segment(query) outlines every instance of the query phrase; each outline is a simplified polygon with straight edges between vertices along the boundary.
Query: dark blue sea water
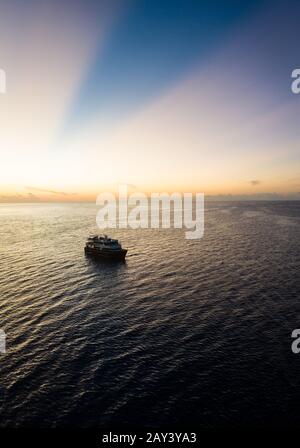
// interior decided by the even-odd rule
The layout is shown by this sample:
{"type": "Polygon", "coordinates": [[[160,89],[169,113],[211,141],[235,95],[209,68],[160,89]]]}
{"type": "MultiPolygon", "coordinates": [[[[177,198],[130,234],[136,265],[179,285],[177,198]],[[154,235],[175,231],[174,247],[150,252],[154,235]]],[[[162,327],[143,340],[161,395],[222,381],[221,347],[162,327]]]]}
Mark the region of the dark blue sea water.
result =
{"type": "Polygon", "coordinates": [[[126,263],[113,264],[94,261],[84,255],[83,248],[86,236],[95,228],[96,206],[89,204],[0,204],[0,327],[7,333],[7,353],[0,355],[0,426],[5,427],[79,427],[129,425],[159,428],[164,425],[195,424],[197,428],[211,427],[300,425],[300,356],[291,352],[291,330],[300,327],[300,202],[295,202],[206,203],[204,239],[187,242],[183,230],[112,230],[109,235],[118,237],[129,251],[126,263]]]}

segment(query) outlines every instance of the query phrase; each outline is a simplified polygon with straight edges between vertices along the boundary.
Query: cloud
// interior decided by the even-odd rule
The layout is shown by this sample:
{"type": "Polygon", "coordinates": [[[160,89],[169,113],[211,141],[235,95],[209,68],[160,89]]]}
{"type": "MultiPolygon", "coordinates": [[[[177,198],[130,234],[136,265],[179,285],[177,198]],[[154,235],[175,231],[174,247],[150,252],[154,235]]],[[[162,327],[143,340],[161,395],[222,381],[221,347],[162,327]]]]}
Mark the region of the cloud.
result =
{"type": "Polygon", "coordinates": [[[60,191],[50,190],[45,189],[36,187],[28,186],[24,187],[28,190],[33,191],[35,191],[43,193],[58,195],[68,196],[71,195],[73,196],[77,194],[78,193],[69,193],[60,191]]]}
{"type": "Polygon", "coordinates": [[[251,180],[250,182],[252,186],[256,186],[262,183],[261,182],[260,180],[251,180]]]}
{"type": "Polygon", "coordinates": [[[8,203],[17,202],[40,202],[40,198],[32,193],[27,193],[29,194],[25,194],[5,195],[0,195],[0,202],[8,203]]]}
{"type": "Polygon", "coordinates": [[[286,194],[274,192],[272,193],[265,193],[245,194],[237,195],[239,194],[228,194],[210,195],[206,195],[205,198],[209,201],[249,201],[247,200],[254,201],[284,201],[289,200],[287,201],[295,200],[300,201],[300,192],[292,193],[286,193],[286,194]]]}

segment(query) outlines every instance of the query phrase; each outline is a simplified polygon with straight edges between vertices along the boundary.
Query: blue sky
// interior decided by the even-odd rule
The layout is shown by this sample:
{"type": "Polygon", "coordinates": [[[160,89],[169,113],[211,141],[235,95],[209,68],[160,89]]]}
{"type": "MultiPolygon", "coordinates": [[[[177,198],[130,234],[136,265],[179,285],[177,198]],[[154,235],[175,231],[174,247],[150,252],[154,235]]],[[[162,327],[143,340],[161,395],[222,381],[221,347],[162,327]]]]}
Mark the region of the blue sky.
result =
{"type": "Polygon", "coordinates": [[[272,197],[299,197],[300,185],[299,130],[300,96],[291,92],[291,71],[300,67],[299,40],[300,2],[296,0],[221,0],[213,2],[206,0],[117,0],[113,1],[77,0],[71,2],[62,0],[2,0],[0,20],[0,66],[7,74],[7,94],[0,97],[0,192],[4,198],[22,196],[30,185],[34,192],[64,192],[62,200],[75,192],[84,199],[93,199],[99,192],[121,182],[135,185],[142,191],[160,190],[203,191],[208,195],[242,195],[272,197]]]}
{"type": "Polygon", "coordinates": [[[270,2],[254,0],[250,1],[230,0],[211,1],[207,0],[172,0],[131,0],[120,3],[119,13],[105,40],[104,49],[101,41],[101,47],[96,54],[93,62],[72,105],[68,119],[69,124],[77,125],[97,111],[103,112],[103,120],[114,120],[134,109],[142,106],[146,102],[183,77],[194,67],[204,64],[214,50],[220,46],[230,33],[232,29],[247,20],[270,2]]]}

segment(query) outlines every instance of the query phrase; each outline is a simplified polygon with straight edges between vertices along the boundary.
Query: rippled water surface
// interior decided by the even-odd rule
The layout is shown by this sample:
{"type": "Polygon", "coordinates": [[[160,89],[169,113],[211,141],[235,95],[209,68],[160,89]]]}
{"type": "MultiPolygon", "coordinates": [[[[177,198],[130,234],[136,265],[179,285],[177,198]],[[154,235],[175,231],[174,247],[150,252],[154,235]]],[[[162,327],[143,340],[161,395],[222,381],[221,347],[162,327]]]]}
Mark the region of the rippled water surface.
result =
{"type": "Polygon", "coordinates": [[[205,206],[205,238],[195,241],[186,241],[183,230],[112,230],[109,235],[118,237],[129,251],[126,264],[105,263],[86,258],[83,251],[86,236],[95,230],[96,207],[91,204],[0,204],[1,255],[0,260],[0,327],[7,333],[7,353],[0,355],[0,426],[31,426],[52,427],[70,426],[141,425],[155,428],[167,424],[195,424],[199,427],[300,424],[300,356],[291,352],[291,331],[300,327],[300,202],[252,202],[248,203],[209,203],[205,206]]]}

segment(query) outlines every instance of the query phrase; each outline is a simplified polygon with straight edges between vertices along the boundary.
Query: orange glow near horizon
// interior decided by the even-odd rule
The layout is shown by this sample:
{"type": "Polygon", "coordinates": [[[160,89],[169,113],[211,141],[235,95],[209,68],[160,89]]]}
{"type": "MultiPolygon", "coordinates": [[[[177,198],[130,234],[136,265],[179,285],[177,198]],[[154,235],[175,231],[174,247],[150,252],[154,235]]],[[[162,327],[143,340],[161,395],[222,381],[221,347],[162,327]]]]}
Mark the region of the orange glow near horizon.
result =
{"type": "MultiPolygon", "coordinates": [[[[19,201],[93,201],[101,191],[114,191],[117,184],[125,183],[132,184],[137,191],[148,193],[156,191],[177,192],[203,192],[207,195],[254,195],[275,192],[282,195],[300,195],[300,167],[298,141],[293,129],[298,129],[299,103],[293,96],[280,104],[270,105],[268,94],[261,88],[255,72],[251,74],[240,66],[241,50],[235,46],[241,39],[240,30],[236,30],[225,43],[212,54],[208,62],[146,102],[138,109],[129,113],[120,120],[100,131],[101,115],[96,112],[93,117],[59,140],[58,136],[72,102],[78,92],[100,42],[104,40],[107,25],[104,21],[101,34],[96,26],[91,26],[88,32],[81,22],[80,14],[72,15],[72,6],[65,12],[58,3],[55,12],[42,8],[24,20],[22,38],[14,37],[18,24],[5,24],[5,14],[0,17],[0,64],[7,72],[7,94],[0,97],[0,143],[1,153],[0,176],[0,202],[19,201]]],[[[249,30],[243,31],[245,42],[254,38],[249,24],[249,30]]],[[[264,31],[264,20],[255,27],[255,34],[264,31]]]]}

